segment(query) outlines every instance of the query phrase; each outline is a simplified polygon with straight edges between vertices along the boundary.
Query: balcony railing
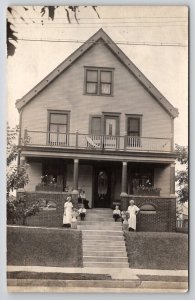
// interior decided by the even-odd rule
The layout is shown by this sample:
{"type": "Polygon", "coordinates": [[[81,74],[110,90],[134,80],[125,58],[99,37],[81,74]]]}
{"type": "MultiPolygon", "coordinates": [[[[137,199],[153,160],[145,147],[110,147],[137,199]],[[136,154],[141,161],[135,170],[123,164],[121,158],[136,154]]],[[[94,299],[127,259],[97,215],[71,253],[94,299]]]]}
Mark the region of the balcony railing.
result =
{"type": "Polygon", "coordinates": [[[88,149],[103,150],[134,151],[171,152],[171,139],[167,138],[140,137],[132,136],[118,136],[98,135],[75,133],[66,133],[68,134],[51,132],[32,131],[26,130],[25,135],[24,144],[30,146],[59,147],[65,148],[78,149],[88,149]]]}

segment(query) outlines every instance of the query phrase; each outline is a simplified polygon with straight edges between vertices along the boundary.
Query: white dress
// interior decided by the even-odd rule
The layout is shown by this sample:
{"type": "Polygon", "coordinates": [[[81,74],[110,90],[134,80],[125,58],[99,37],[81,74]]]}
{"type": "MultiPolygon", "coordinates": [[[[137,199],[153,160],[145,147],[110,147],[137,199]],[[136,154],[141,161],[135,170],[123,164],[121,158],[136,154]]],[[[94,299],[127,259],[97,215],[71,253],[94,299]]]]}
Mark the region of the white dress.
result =
{"type": "Polygon", "coordinates": [[[128,209],[129,216],[128,223],[128,227],[130,228],[134,228],[132,229],[136,230],[136,211],[137,213],[140,209],[135,205],[131,206],[129,206],[128,209]]]}
{"type": "Polygon", "coordinates": [[[64,207],[63,223],[64,224],[71,224],[72,218],[72,210],[73,206],[72,202],[65,202],[64,207]]]}

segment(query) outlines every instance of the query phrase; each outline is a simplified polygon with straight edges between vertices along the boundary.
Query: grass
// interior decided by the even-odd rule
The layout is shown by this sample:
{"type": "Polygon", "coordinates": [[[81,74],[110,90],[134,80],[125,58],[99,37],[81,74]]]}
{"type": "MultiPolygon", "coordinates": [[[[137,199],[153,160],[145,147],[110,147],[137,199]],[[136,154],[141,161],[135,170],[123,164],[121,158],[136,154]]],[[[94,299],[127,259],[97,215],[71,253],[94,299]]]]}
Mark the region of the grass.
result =
{"type": "Polygon", "coordinates": [[[109,275],[105,274],[91,274],[85,273],[87,274],[79,273],[65,273],[49,272],[45,273],[37,272],[30,272],[20,271],[16,271],[14,272],[8,272],[7,274],[7,278],[10,279],[39,279],[62,280],[110,280],[113,278],[109,275]]]}
{"type": "Polygon", "coordinates": [[[7,227],[7,263],[8,265],[35,266],[33,265],[39,266],[82,267],[82,239],[81,232],[76,230],[62,229],[40,228],[31,228],[19,226],[17,227],[7,227]]]}
{"type": "Polygon", "coordinates": [[[160,232],[127,232],[125,234],[127,253],[128,251],[129,264],[130,268],[152,269],[156,269],[179,270],[188,269],[188,235],[180,233],[160,232]]]}

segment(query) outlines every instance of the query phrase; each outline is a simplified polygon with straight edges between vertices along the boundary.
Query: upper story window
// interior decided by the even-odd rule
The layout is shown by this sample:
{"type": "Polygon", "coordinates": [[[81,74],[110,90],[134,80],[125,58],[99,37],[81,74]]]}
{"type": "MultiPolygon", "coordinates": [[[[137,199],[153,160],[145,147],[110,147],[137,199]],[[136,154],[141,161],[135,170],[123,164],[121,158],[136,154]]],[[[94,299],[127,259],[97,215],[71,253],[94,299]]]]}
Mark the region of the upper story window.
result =
{"type": "Polygon", "coordinates": [[[104,95],[111,96],[113,92],[113,69],[97,68],[85,68],[85,92],[86,94],[95,95],[104,95]]]}
{"type": "Polygon", "coordinates": [[[49,144],[56,145],[68,145],[68,137],[67,133],[69,132],[69,128],[70,112],[68,111],[48,111],[48,132],[49,130],[48,140],[49,144]]]}

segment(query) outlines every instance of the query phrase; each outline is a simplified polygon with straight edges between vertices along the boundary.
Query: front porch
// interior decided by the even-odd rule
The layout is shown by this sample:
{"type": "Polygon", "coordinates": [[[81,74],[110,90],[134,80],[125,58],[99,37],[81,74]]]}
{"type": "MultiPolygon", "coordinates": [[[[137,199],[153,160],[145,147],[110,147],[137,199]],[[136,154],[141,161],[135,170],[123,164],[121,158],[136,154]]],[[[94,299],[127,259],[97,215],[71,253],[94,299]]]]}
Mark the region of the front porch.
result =
{"type": "Polygon", "coordinates": [[[174,188],[175,184],[174,175],[174,165],[166,163],[131,162],[119,161],[104,161],[100,160],[72,159],[51,158],[41,157],[37,158],[33,157],[27,157],[26,160],[29,165],[28,171],[30,180],[29,184],[25,187],[26,191],[39,192],[63,192],[71,194],[74,191],[85,190],[86,199],[89,201],[90,208],[95,207],[108,207],[112,208],[115,203],[120,201],[122,195],[155,196],[157,197],[174,195],[175,191],[174,188]]]}

